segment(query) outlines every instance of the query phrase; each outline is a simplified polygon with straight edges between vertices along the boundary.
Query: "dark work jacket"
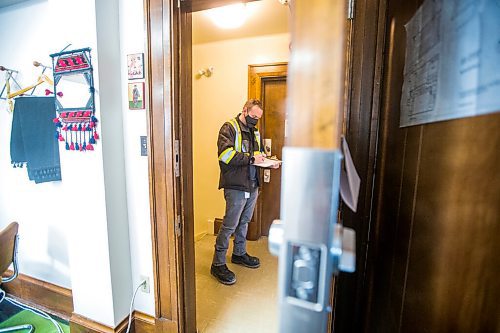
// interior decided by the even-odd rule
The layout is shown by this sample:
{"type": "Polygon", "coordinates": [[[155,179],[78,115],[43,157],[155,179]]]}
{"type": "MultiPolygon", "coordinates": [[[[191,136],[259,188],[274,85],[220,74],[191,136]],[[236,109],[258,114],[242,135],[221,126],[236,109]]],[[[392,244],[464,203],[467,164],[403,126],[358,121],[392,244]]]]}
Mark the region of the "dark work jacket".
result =
{"type": "MultiPolygon", "coordinates": [[[[247,148],[248,153],[241,152],[237,152],[228,164],[227,164],[219,160],[220,172],[219,189],[223,188],[251,192],[254,188],[250,179],[250,160],[253,155],[254,150],[258,150],[258,146],[252,129],[250,129],[239,120],[239,113],[236,118],[239,124],[242,133],[242,150],[246,140],[249,144],[247,148]]],[[[233,126],[228,122],[224,123],[219,132],[217,146],[218,144],[218,156],[228,148],[234,148],[235,144],[236,132],[233,126]]],[[[256,167],[257,186],[259,186],[259,182],[260,168],[256,167]]],[[[261,152],[263,152],[263,146],[260,142],[261,152]]]]}

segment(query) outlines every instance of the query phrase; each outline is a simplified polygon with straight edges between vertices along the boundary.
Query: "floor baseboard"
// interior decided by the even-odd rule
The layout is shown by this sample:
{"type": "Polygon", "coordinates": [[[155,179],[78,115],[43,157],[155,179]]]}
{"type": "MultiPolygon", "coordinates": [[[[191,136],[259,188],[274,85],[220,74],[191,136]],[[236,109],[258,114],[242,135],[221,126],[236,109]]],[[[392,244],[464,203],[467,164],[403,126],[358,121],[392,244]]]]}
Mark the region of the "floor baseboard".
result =
{"type": "Polygon", "coordinates": [[[8,283],[2,284],[2,288],[11,296],[19,301],[31,306],[35,307],[66,320],[69,320],[73,312],[73,299],[71,290],[45,281],[40,280],[24,274],[20,274],[17,278],[8,283]]]}
{"type": "Polygon", "coordinates": [[[203,238],[203,237],[207,235],[207,232],[204,232],[200,233],[196,235],[195,236],[195,242],[197,242],[203,238]]]}
{"type": "MultiPolygon", "coordinates": [[[[22,274],[20,274],[17,278],[8,283],[2,284],[2,287],[8,295],[21,302],[39,309],[68,321],[70,324],[71,333],[125,333],[128,325],[128,316],[123,319],[115,328],[107,326],[80,315],[74,313],[72,291],[69,289],[22,274]]],[[[150,333],[155,332],[156,321],[154,317],[138,311],[134,311],[132,319],[131,333],[150,333]]],[[[203,237],[206,233],[200,236],[203,237]]]]}
{"type": "MultiPolygon", "coordinates": [[[[73,314],[70,320],[70,325],[71,333],[125,333],[128,325],[128,316],[126,317],[114,328],[101,324],[83,316],[77,314],[73,314]]],[[[150,333],[155,332],[156,328],[155,327],[156,322],[154,317],[135,310],[132,315],[131,333],[150,333]]]]}

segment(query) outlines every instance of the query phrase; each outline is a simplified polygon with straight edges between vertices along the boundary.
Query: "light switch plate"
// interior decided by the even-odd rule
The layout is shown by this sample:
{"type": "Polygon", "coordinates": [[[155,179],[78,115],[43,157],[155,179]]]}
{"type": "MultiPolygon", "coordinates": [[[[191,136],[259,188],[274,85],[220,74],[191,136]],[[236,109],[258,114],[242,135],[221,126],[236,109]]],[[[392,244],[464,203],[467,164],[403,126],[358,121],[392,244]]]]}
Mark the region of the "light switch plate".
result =
{"type": "Polygon", "coordinates": [[[147,156],[147,136],[140,136],[141,155],[142,156],[147,156]]]}

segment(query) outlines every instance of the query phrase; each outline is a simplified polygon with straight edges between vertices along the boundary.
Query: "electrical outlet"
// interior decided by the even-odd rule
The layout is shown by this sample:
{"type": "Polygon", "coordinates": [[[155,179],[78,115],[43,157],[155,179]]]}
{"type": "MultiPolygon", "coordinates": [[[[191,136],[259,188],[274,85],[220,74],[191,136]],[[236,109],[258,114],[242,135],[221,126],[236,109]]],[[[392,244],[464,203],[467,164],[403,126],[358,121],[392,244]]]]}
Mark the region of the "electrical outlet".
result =
{"type": "Polygon", "coordinates": [[[142,285],[140,290],[145,293],[150,293],[150,281],[148,276],[142,275],[141,274],[140,279],[141,282],[145,280],[146,282],[146,283],[142,285]]]}

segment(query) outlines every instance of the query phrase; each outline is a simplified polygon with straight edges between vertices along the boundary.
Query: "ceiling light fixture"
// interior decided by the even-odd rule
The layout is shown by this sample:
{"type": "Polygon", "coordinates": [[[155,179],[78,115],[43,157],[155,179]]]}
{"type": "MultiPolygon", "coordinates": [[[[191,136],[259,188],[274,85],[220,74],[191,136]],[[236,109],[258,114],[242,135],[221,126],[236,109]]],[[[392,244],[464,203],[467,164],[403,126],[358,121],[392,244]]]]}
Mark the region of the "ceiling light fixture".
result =
{"type": "Polygon", "coordinates": [[[221,28],[226,29],[233,29],[242,26],[245,22],[248,16],[247,6],[243,3],[235,4],[212,9],[206,11],[206,15],[210,18],[215,25],[221,28]]]}

